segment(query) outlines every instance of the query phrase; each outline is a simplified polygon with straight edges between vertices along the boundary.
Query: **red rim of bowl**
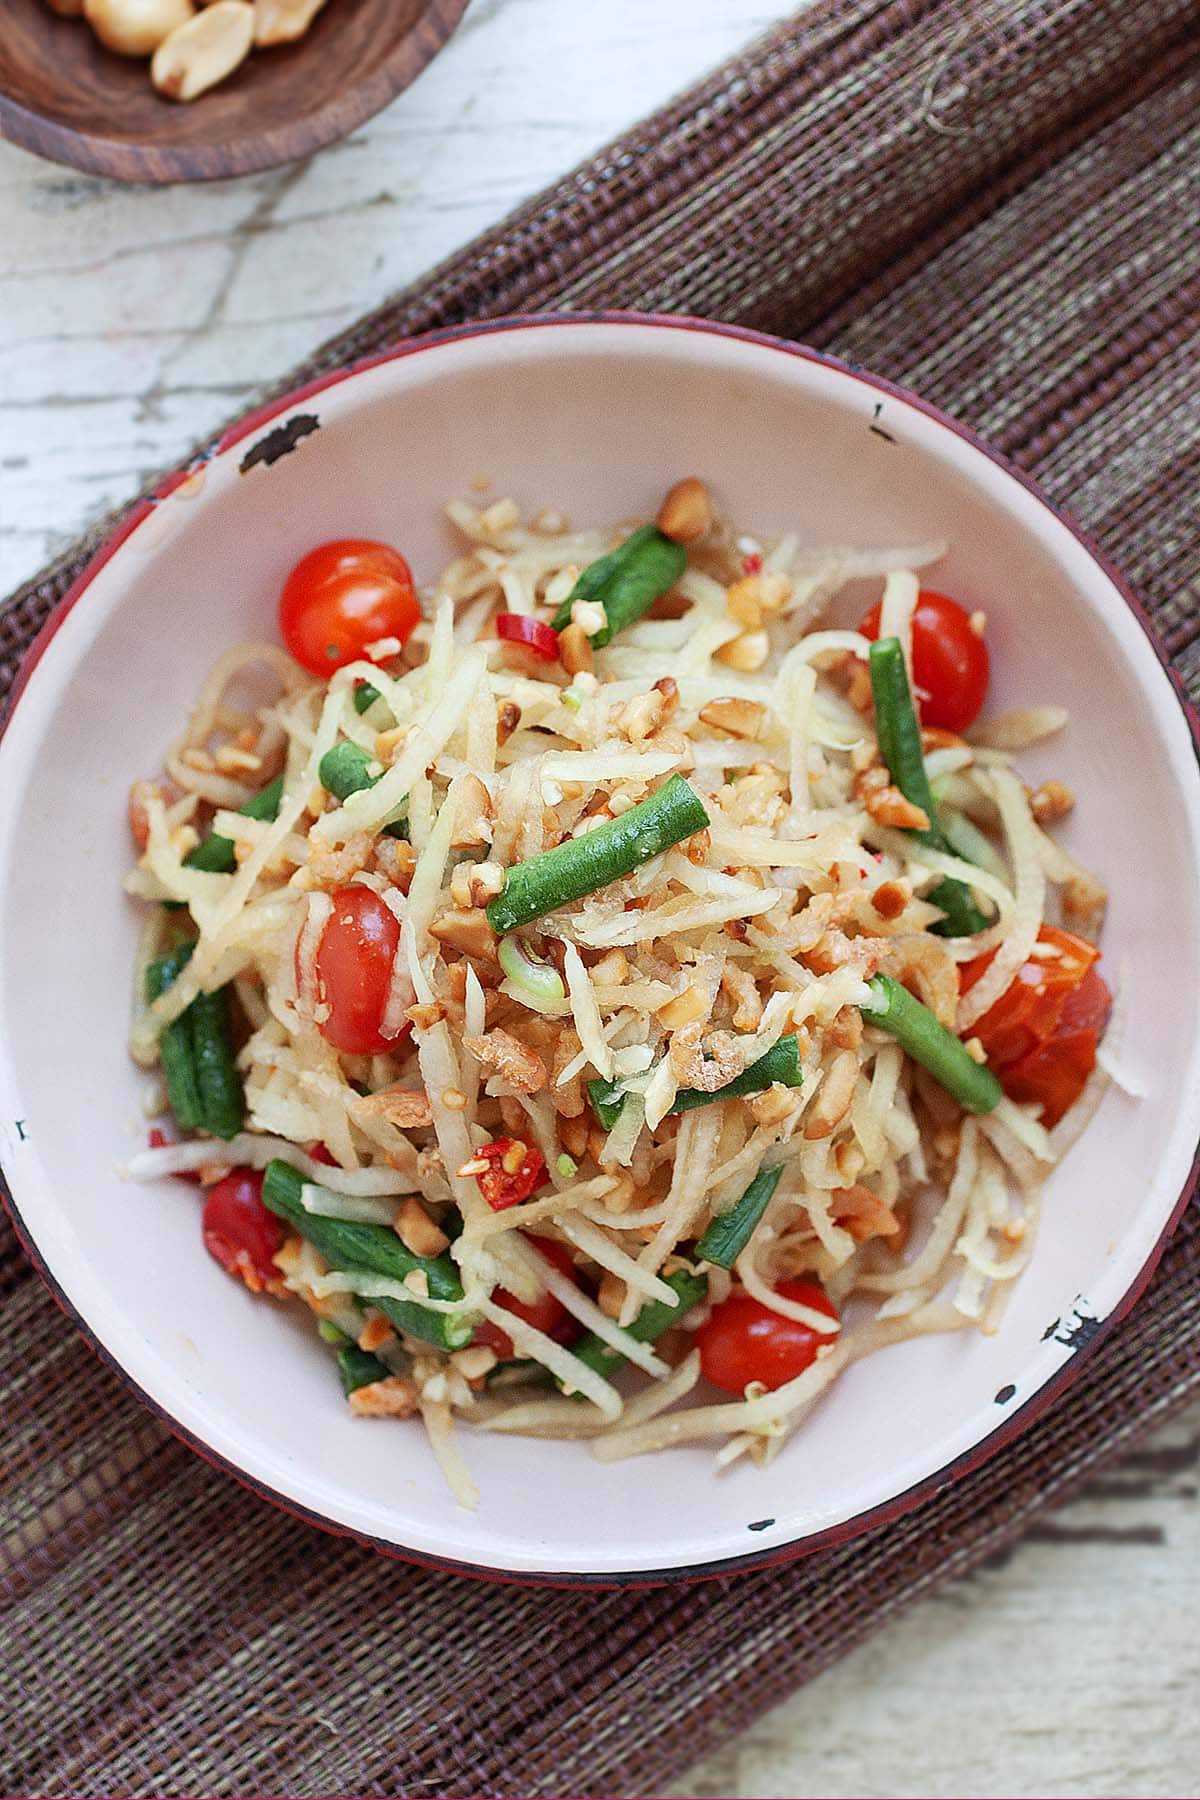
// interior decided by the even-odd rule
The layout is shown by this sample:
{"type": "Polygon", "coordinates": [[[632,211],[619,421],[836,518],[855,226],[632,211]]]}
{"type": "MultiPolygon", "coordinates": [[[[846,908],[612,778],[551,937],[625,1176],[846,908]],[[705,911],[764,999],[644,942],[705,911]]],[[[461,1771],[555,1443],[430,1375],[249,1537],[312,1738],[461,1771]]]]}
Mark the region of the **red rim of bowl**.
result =
{"type": "MultiPolygon", "coordinates": [[[[1184,1184],[1159,1238],[1115,1307],[1063,1366],[1016,1411],[960,1455],[889,1500],[791,1544],[703,1563],[653,1570],[603,1573],[499,1570],[406,1548],[355,1530],[306,1507],[247,1473],[179,1422],[144,1391],[92,1331],[45,1263],[14,1199],[3,1186],[0,1195],[26,1253],[54,1299],[91,1348],[171,1433],[213,1466],[293,1517],[383,1554],[420,1567],[501,1584],[600,1589],[665,1585],[776,1567],[841,1544],[902,1517],[949,1484],[969,1476],[1041,1417],[1077,1378],[1085,1362],[1141,1297],[1200,1180],[1200,1143],[1184,1184]]],[[[198,468],[314,396],[361,373],[447,343],[510,331],[596,324],[685,331],[741,341],[834,369],[873,390],[911,405],[983,454],[1037,500],[1075,539],[1109,579],[1139,623],[1183,713],[1200,769],[1200,718],[1165,653],[1145,609],[1128,584],[1075,520],[1047,498],[1034,480],[966,426],[903,387],[827,353],[753,330],[692,317],[615,311],[520,315],[448,328],[404,341],[319,377],[245,415],[191,463],[166,475],[148,498],[136,502],[52,611],[23,658],[0,733],[2,738],[35,667],[71,610],[138,525],[198,468]]]]}
{"type": "Polygon", "coordinates": [[[287,125],[251,133],[226,145],[210,147],[221,163],[200,175],[194,167],[200,147],[156,145],[149,149],[136,143],[60,123],[0,92],[0,135],[35,155],[65,166],[135,184],[166,185],[193,181],[225,179],[264,172],[313,154],[347,136],[408,88],[445,46],[460,23],[469,0],[426,0],[426,6],[387,61],[366,79],[336,95],[303,120],[307,139],[300,151],[289,139],[287,125]],[[402,55],[415,54],[415,61],[401,72],[397,65],[402,55]],[[140,162],[139,174],[130,175],[126,169],[131,155],[140,162]]]}

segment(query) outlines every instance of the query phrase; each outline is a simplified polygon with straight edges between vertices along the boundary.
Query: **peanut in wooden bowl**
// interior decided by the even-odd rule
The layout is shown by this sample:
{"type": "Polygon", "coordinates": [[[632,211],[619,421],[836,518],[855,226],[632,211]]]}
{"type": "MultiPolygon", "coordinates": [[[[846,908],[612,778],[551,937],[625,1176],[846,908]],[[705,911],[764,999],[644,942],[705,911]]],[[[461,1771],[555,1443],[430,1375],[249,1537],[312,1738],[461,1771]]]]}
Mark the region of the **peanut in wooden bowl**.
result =
{"type": "Polygon", "coordinates": [[[151,85],[148,62],[118,57],[101,46],[84,20],[58,17],[42,0],[5,0],[0,43],[0,135],[45,158],[120,180],[163,184],[249,174],[302,158],[348,134],[408,86],[448,40],[466,8],[467,0],[329,0],[299,43],[256,51],[227,81],[188,105],[166,100],[151,85]]]}

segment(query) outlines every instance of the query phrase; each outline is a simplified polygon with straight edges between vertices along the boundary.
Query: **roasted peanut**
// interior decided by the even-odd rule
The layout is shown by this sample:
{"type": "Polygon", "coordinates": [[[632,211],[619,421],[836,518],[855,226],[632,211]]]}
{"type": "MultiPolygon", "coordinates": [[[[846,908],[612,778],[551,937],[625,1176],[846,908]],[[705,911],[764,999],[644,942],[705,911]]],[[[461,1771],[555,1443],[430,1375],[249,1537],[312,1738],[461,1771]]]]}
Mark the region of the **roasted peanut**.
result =
{"type": "Polygon", "coordinates": [[[687,477],[675,484],[668,492],[659,510],[656,521],[659,529],[666,536],[681,544],[692,543],[706,535],[712,527],[713,515],[710,497],[704,483],[696,477],[687,477]]]}
{"type": "Polygon", "coordinates": [[[243,0],[218,0],[171,32],[156,48],[151,65],[152,84],[166,97],[186,103],[196,98],[232,74],[249,53],[253,42],[255,17],[253,8],[243,0]]]}
{"type": "MultiPolygon", "coordinates": [[[[192,0],[83,0],[82,12],[97,37],[108,49],[125,56],[139,58],[152,56],[164,40],[193,18],[195,10],[192,0]]],[[[55,7],[61,11],[68,12],[67,7],[55,7]]],[[[77,14],[81,7],[75,6],[72,11],[77,14]]]]}
{"type": "Polygon", "coordinates": [[[766,708],[760,703],[737,697],[720,697],[706,703],[699,711],[699,721],[736,739],[754,741],[760,737],[767,718],[766,708]]]}

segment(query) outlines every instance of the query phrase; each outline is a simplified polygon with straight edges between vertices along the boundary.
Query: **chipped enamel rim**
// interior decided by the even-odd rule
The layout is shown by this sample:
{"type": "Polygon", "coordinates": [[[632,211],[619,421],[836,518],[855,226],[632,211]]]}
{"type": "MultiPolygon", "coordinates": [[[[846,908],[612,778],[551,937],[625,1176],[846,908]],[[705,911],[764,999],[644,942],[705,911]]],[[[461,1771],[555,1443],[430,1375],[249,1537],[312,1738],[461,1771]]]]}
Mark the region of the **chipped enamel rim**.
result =
{"type": "MultiPolygon", "coordinates": [[[[736,1551],[676,1566],[554,1570],[482,1564],[452,1555],[452,1528],[402,1545],[356,1525],[353,1506],[337,1517],[306,1502],[306,1479],[275,1465],[194,1400],[138,1348],[136,1336],[87,1282],[86,1271],[39,1249],[22,1209],[23,1180],[15,1177],[8,1207],[22,1241],[50,1290],[90,1344],[173,1432],[212,1463],[295,1516],[407,1561],[486,1579],[578,1587],[687,1580],[777,1564],[838,1543],[902,1516],[929,1496],[976,1469],[1038,1418],[1067,1389],[1086,1359],[1141,1295],[1194,1189],[1200,1165],[1200,1078],[1195,1101],[1163,1151],[1157,1173],[1174,1197],[1153,1224],[1141,1220],[1085,1303],[1050,1327],[1031,1358],[993,1398],[1003,1408],[1020,1392],[1030,1396],[995,1428],[982,1408],[944,1434],[935,1467],[893,1495],[801,1537],[748,1553],[736,1551]]],[[[1197,721],[1138,601],[1078,527],[1049,502],[1032,481],[957,422],[893,384],[824,354],[751,331],[683,318],[608,313],[521,317],[450,330],[411,341],[313,382],[245,417],[196,463],[169,476],[124,519],[53,613],[29,651],[16,685],[6,729],[61,624],[128,540],[146,525],[158,505],[210,463],[228,460],[247,439],[263,434],[238,461],[243,470],[283,455],[320,422],[307,403],[328,392],[332,407],[353,406],[352,391],[408,356],[455,353],[454,346],[496,334],[609,330],[700,335],[806,363],[837,384],[858,384],[888,398],[924,442],[932,435],[982,484],[1011,494],[1014,486],[1025,494],[1030,523],[1073,568],[1093,610],[1162,698],[1154,714],[1187,798],[1193,830],[1200,839],[1200,783],[1197,721]],[[1130,613],[1141,632],[1127,632],[1130,613]]],[[[6,1045],[0,1037],[0,1103],[16,1092],[6,1045]]],[[[763,1518],[741,1529],[768,1532],[777,1521],[763,1518]]],[[[1192,1065],[1200,1067],[1200,1045],[1192,1043],[1192,1065]]]]}

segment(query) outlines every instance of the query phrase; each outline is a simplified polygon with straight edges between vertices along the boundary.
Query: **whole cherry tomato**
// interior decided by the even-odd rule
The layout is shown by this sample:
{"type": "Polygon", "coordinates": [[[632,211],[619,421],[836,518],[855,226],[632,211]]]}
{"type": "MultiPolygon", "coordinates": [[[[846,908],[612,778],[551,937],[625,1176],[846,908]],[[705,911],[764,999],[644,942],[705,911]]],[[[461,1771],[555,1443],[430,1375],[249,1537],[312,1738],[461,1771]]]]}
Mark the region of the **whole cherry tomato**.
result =
{"type": "MultiPolygon", "coordinates": [[[[913,617],[912,659],[915,693],[921,724],[961,734],[975,721],[983,706],[989,679],[989,656],[983,637],[972,627],[970,614],[955,600],[935,592],[921,590],[913,617]]],[[[867,614],[859,629],[871,641],[879,637],[881,602],[867,614]]]]}
{"type": "Polygon", "coordinates": [[[408,562],[390,545],[363,539],[340,539],[319,545],[294,566],[283,587],[279,608],[281,635],[290,654],[307,670],[325,678],[344,665],[364,657],[369,646],[391,637],[404,644],[421,617],[408,562]]]}
{"type": "MultiPolygon", "coordinates": [[[[533,1302],[520,1301],[505,1289],[495,1289],[491,1298],[496,1304],[559,1343],[569,1345],[580,1333],[582,1326],[556,1297],[544,1290],[533,1302]]],[[[493,1349],[500,1361],[513,1359],[514,1348],[511,1338],[493,1321],[485,1320],[476,1329],[473,1342],[493,1349]]],[[[523,1233],[530,1243],[563,1274],[574,1280],[576,1274],[569,1249],[558,1241],[523,1233]]]]}
{"type": "Polygon", "coordinates": [[[226,1271],[242,1279],[251,1292],[258,1293],[280,1280],[273,1258],[284,1240],[284,1227],[262,1202],[263,1173],[239,1166],[207,1193],[202,1216],[202,1231],[204,1246],[226,1271]]]}
{"type": "MultiPolygon", "coordinates": [[[[318,1005],[328,1008],[328,1016],[318,1016],[320,1033],[336,1048],[348,1054],[372,1055],[394,1048],[403,1032],[392,1038],[384,1036],[381,1027],[391,988],[401,936],[400,922],[375,891],[355,883],[332,894],[333,909],[321,935],[315,957],[318,1005]]],[[[297,987],[304,986],[297,945],[297,987]]]]}
{"type": "MultiPolygon", "coordinates": [[[[742,1291],[736,1291],[715,1307],[704,1325],[694,1334],[705,1379],[723,1390],[741,1395],[750,1382],[761,1382],[769,1391],[778,1388],[798,1375],[813,1362],[822,1343],[834,1334],[820,1333],[804,1323],[784,1317],[742,1291]]],[[[811,1308],[838,1322],[838,1313],[824,1291],[812,1281],[786,1280],[777,1285],[780,1296],[811,1308]]]]}

